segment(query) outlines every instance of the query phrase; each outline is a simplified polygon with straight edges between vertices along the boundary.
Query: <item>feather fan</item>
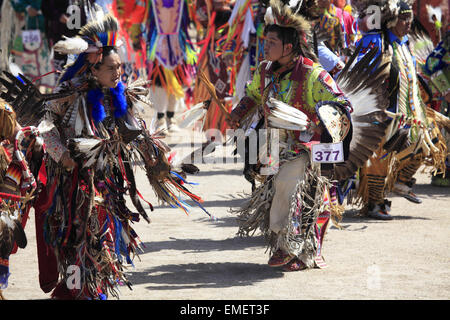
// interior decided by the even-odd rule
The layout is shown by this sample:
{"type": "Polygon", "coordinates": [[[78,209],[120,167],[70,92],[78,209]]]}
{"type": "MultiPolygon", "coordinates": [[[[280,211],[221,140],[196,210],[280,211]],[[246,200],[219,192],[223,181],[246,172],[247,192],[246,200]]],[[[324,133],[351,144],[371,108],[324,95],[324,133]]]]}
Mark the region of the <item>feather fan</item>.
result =
{"type": "Polygon", "coordinates": [[[310,123],[306,114],[295,108],[281,101],[277,100],[271,97],[267,103],[267,105],[271,111],[268,117],[269,125],[274,128],[286,129],[303,131],[307,129],[310,123]]]}
{"type": "Polygon", "coordinates": [[[143,103],[145,105],[149,107],[150,107],[154,106],[148,97],[150,92],[149,88],[145,87],[150,83],[150,81],[140,78],[133,82],[132,83],[130,79],[127,84],[126,94],[130,99],[133,104],[143,103]]]}
{"type": "Polygon", "coordinates": [[[74,93],[70,91],[62,93],[44,94],[40,93],[39,89],[29,80],[23,75],[19,73],[20,80],[10,73],[3,70],[4,77],[0,77],[0,83],[7,91],[0,90],[0,97],[12,105],[16,114],[18,122],[23,126],[38,126],[39,123],[46,111],[45,106],[45,102],[70,96],[74,93]]]}
{"type": "Polygon", "coordinates": [[[338,180],[344,180],[349,178],[355,173],[358,168],[362,167],[365,163],[379,146],[385,134],[387,126],[384,121],[388,119],[385,110],[388,106],[388,98],[386,94],[386,81],[388,74],[388,63],[382,60],[382,54],[376,60],[374,58],[378,48],[371,49],[361,60],[356,62],[357,58],[361,51],[362,46],[359,45],[343,69],[336,81],[337,85],[344,93],[350,102],[353,108],[353,112],[351,113],[353,133],[349,148],[349,157],[342,163],[335,164],[334,169],[334,178],[338,180]]]}
{"type": "Polygon", "coordinates": [[[82,168],[88,168],[92,167],[97,164],[97,160],[98,160],[103,149],[104,144],[103,140],[99,139],[91,138],[74,138],[69,140],[68,147],[70,151],[73,158],[81,163],[82,168]]]}

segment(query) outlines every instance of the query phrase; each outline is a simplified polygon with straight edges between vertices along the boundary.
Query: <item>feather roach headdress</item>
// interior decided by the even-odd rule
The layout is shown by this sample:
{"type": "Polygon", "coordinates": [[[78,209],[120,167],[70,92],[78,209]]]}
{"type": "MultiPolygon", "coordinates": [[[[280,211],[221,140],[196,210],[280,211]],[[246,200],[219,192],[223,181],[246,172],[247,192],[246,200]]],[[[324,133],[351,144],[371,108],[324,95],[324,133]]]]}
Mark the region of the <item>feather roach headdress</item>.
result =
{"type": "Polygon", "coordinates": [[[119,47],[122,43],[118,37],[119,24],[116,18],[109,14],[103,17],[99,20],[93,21],[84,26],[80,31],[78,35],[72,38],[65,37],[65,39],[57,42],[54,47],[54,50],[62,54],[74,54],[78,56],[73,64],[66,66],[65,70],[60,80],[61,83],[85,72],[88,68],[89,65],[94,65],[102,60],[102,51],[104,47],[119,47]]]}
{"type": "Polygon", "coordinates": [[[310,24],[302,15],[298,14],[292,9],[290,5],[286,5],[279,0],[270,0],[270,7],[266,11],[264,18],[266,25],[275,24],[281,27],[287,27],[293,28],[303,36],[309,35],[310,29],[310,24]]]}
{"type": "Polygon", "coordinates": [[[279,0],[270,0],[270,5],[267,9],[264,18],[266,26],[275,25],[284,28],[291,28],[298,32],[299,49],[301,54],[302,55],[314,61],[318,60],[312,48],[313,39],[311,29],[311,24],[303,15],[298,13],[299,10],[302,6],[302,1],[292,0],[287,4],[285,4],[279,0]]]}

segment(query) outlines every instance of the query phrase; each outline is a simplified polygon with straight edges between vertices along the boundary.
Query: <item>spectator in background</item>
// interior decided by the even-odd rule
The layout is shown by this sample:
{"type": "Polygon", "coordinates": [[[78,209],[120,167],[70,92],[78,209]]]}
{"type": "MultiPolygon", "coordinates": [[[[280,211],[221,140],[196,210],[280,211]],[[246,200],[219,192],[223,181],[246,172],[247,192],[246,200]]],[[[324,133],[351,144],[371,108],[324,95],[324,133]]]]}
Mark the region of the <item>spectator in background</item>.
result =
{"type": "Polygon", "coordinates": [[[42,0],[11,0],[11,4],[17,16],[21,23],[22,32],[19,32],[14,40],[15,45],[13,47],[12,53],[14,56],[14,61],[21,69],[24,75],[35,82],[40,88],[40,90],[51,90],[55,83],[54,78],[47,76],[53,69],[51,63],[51,51],[48,45],[45,34],[45,18],[42,12],[42,0]]]}
{"type": "Polygon", "coordinates": [[[351,48],[356,39],[357,33],[356,22],[353,16],[348,12],[334,5],[332,0],[318,0],[317,4],[323,13],[320,19],[320,27],[327,30],[331,37],[331,38],[328,42],[329,47],[336,54],[340,56],[343,55],[348,55],[347,48],[351,48]]]}
{"type": "MultiPolygon", "coordinates": [[[[75,29],[70,30],[67,26],[67,22],[69,18],[66,12],[69,5],[70,5],[69,0],[43,0],[42,4],[42,8],[43,14],[45,18],[45,31],[50,48],[58,41],[62,39],[62,35],[65,34],[71,37],[77,34],[77,30],[75,29]]],[[[62,71],[63,68],[66,62],[66,56],[60,54],[54,51],[53,64],[55,71],[62,71]]],[[[59,75],[57,73],[55,78],[57,79],[59,75]]]]}
{"type": "MultiPolygon", "coordinates": [[[[45,32],[50,48],[58,41],[63,39],[63,35],[69,37],[73,37],[78,34],[79,29],[87,23],[87,15],[85,11],[85,4],[93,5],[96,1],[86,0],[42,0],[42,12],[45,18],[45,32]],[[67,9],[72,5],[78,6],[80,15],[79,18],[71,19],[72,11],[67,9]],[[77,22],[76,19],[80,19],[77,22]]],[[[54,52],[53,61],[53,66],[56,71],[56,80],[58,79],[59,75],[67,61],[67,56],[59,54],[58,52],[54,52]]]]}

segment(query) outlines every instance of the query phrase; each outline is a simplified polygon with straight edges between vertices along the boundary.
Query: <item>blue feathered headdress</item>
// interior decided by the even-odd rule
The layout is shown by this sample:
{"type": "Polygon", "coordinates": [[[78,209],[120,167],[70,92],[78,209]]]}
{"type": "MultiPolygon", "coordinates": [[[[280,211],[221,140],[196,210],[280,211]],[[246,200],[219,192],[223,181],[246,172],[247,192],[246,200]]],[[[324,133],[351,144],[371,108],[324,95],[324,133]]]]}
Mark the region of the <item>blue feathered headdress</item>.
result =
{"type": "Polygon", "coordinates": [[[70,38],[65,37],[65,40],[58,41],[54,46],[54,50],[62,54],[71,54],[78,55],[74,63],[66,67],[59,81],[60,83],[71,79],[82,74],[88,70],[89,66],[97,63],[102,60],[102,47],[116,47],[121,45],[118,35],[119,28],[119,24],[116,18],[109,14],[98,21],[93,21],[84,26],[76,37],[70,38]]]}

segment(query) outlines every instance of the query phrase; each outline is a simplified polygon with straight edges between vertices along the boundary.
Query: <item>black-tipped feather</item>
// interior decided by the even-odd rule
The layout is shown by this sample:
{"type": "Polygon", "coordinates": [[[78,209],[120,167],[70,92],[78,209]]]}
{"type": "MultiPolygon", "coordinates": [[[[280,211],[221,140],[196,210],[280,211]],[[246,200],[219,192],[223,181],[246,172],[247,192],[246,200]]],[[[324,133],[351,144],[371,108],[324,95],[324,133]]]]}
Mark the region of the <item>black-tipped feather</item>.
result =
{"type": "Polygon", "coordinates": [[[351,115],[353,128],[353,134],[349,149],[349,155],[345,162],[334,165],[334,178],[338,180],[344,180],[350,178],[361,167],[365,164],[379,146],[385,134],[386,126],[384,122],[387,118],[385,111],[388,105],[388,99],[384,89],[388,73],[388,63],[384,63],[382,54],[375,58],[378,48],[373,48],[367,52],[362,59],[355,63],[356,60],[361,53],[362,45],[360,44],[356,49],[336,81],[338,85],[349,100],[354,110],[351,115]]]}
{"type": "Polygon", "coordinates": [[[3,87],[6,88],[6,91],[1,90],[0,96],[6,101],[11,104],[16,114],[18,122],[23,126],[29,126],[27,125],[37,126],[42,117],[45,113],[45,102],[52,100],[63,98],[72,94],[72,92],[59,93],[53,94],[42,94],[36,86],[31,81],[21,74],[18,75],[25,83],[23,83],[12,74],[6,71],[3,71],[3,77],[0,76],[0,82],[3,87]]]}

